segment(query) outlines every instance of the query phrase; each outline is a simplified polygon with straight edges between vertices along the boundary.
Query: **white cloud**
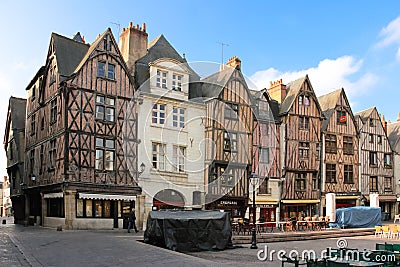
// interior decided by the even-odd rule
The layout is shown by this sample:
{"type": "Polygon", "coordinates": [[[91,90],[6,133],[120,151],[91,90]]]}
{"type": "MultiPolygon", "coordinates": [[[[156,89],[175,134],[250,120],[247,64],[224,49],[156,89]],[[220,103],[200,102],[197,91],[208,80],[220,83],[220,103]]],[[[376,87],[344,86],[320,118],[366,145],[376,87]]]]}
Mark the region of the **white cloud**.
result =
{"type": "Polygon", "coordinates": [[[400,44],[400,17],[397,17],[396,19],[392,21],[385,27],[381,30],[379,36],[383,36],[381,41],[377,43],[377,47],[385,47],[394,44],[400,44]]]}
{"type": "Polygon", "coordinates": [[[251,78],[259,88],[264,88],[269,87],[270,82],[282,78],[284,84],[302,77],[308,74],[314,89],[317,95],[322,95],[343,87],[345,89],[348,96],[353,96],[367,91],[374,87],[377,83],[378,77],[371,73],[365,73],[355,80],[350,79],[352,75],[359,74],[363,61],[361,60],[356,60],[351,56],[343,56],[336,59],[325,59],[319,62],[318,66],[302,70],[285,72],[272,68],[265,70],[259,71],[252,75],[251,78]]]}
{"type": "Polygon", "coordinates": [[[398,48],[396,55],[396,60],[400,61],[400,48],[398,48]]]}

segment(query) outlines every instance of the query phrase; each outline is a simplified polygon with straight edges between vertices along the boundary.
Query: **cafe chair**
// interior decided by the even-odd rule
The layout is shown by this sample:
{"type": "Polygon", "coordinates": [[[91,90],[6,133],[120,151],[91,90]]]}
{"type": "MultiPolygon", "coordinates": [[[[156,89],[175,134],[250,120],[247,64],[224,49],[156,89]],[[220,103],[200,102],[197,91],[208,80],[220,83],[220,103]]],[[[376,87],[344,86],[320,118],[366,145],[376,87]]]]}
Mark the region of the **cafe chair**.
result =
{"type": "Polygon", "coordinates": [[[375,226],[375,237],[378,237],[376,236],[381,237],[382,237],[382,227],[380,226],[375,226]]]}
{"type": "Polygon", "coordinates": [[[382,227],[382,232],[381,237],[384,238],[386,237],[387,238],[391,237],[390,236],[389,226],[385,225],[383,226],[382,227]]]}

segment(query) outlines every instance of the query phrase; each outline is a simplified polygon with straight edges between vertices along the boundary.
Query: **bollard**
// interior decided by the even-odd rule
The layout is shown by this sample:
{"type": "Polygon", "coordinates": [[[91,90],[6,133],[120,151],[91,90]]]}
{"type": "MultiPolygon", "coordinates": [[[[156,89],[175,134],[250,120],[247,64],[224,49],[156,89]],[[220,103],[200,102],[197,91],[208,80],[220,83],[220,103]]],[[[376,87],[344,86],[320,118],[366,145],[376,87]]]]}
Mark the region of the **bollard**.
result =
{"type": "Polygon", "coordinates": [[[3,219],[2,222],[2,224],[6,224],[6,219],[3,219]]]}
{"type": "Polygon", "coordinates": [[[57,231],[62,231],[62,226],[57,226],[57,231]]]}

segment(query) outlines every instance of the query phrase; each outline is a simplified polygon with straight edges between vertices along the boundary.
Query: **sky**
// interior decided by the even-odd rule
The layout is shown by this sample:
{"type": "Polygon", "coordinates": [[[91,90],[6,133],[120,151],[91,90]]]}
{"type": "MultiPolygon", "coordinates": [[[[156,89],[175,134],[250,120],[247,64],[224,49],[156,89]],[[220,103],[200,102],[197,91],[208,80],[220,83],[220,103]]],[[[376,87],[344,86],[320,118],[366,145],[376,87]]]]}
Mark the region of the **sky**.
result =
{"type": "MultiPolygon", "coordinates": [[[[160,1],[101,1],[53,1],[15,1],[3,0],[0,11],[0,54],[3,62],[0,66],[0,133],[4,135],[9,96],[26,97],[26,87],[37,71],[45,62],[51,33],[55,32],[71,38],[78,30],[85,38],[86,42],[92,43],[98,34],[104,32],[109,26],[117,39],[123,27],[128,27],[130,21],[136,24],[146,23],[150,41],[162,33],[180,54],[185,53],[188,62],[204,61],[221,63],[222,58],[221,42],[229,45],[224,46],[224,61],[233,56],[238,56],[242,61],[242,72],[261,89],[269,86],[269,82],[282,78],[284,84],[308,74],[315,92],[319,96],[340,88],[345,89],[354,113],[375,106],[389,121],[396,121],[400,110],[397,105],[400,98],[399,82],[400,74],[400,1],[345,0],[325,1],[316,0],[300,1],[160,1]]],[[[0,153],[0,178],[6,174],[6,162],[4,148],[0,153]]]]}

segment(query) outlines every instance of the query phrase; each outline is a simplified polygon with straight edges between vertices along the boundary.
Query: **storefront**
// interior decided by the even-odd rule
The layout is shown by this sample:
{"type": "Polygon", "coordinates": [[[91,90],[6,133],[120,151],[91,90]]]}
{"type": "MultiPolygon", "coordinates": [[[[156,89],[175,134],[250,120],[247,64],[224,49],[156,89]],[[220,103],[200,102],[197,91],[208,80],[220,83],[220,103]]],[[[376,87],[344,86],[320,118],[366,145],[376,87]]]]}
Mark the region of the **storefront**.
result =
{"type": "Polygon", "coordinates": [[[247,206],[246,199],[242,198],[223,197],[223,198],[217,200],[211,203],[206,205],[206,209],[213,210],[223,210],[227,212],[230,212],[231,218],[244,218],[247,206]]]}
{"type": "Polygon", "coordinates": [[[318,216],[319,214],[319,200],[282,200],[282,209],[281,216],[280,220],[284,220],[290,218],[307,217],[318,216]]]}

